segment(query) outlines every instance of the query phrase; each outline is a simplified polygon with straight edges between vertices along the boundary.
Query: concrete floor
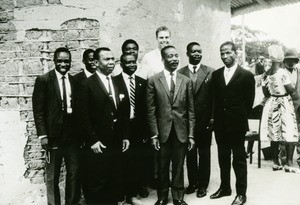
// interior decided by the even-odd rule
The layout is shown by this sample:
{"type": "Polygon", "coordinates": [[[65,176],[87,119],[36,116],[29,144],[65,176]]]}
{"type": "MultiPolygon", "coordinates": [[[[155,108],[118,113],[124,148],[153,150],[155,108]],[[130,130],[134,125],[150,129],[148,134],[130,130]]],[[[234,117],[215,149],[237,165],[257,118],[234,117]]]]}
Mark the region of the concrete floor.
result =
{"type": "MultiPolygon", "coordinates": [[[[300,173],[287,173],[283,171],[272,171],[272,165],[271,161],[262,160],[262,168],[257,168],[257,150],[254,154],[253,164],[248,164],[248,176],[247,205],[300,205],[300,173]]],[[[212,166],[211,179],[207,195],[203,198],[197,198],[196,194],[186,195],[184,200],[190,205],[230,205],[234,199],[236,194],[235,189],[235,176],[232,169],[231,177],[232,195],[218,199],[212,200],[208,197],[218,189],[220,180],[219,177],[219,169],[217,159],[217,149],[215,143],[212,146],[212,166]]],[[[156,192],[151,189],[150,196],[146,199],[141,199],[144,205],[153,205],[157,199],[156,192]]],[[[171,193],[169,193],[169,204],[172,204],[171,193]]],[[[187,187],[187,179],[184,180],[187,187]]],[[[257,145],[255,142],[254,151],[257,145]]],[[[298,157],[296,154],[294,158],[298,157]]]]}

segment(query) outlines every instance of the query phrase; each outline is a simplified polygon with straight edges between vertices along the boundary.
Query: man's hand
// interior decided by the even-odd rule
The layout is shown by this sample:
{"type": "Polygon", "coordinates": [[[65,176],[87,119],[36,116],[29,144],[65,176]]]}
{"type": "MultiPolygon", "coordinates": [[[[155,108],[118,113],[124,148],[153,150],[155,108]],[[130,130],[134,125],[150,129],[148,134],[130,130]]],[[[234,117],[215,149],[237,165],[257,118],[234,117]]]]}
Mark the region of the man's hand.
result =
{"type": "Polygon", "coordinates": [[[127,151],[130,145],[130,144],[129,140],[125,139],[123,141],[122,152],[123,152],[127,151]]]}
{"type": "Polygon", "coordinates": [[[189,138],[188,151],[192,150],[194,148],[195,144],[195,142],[193,138],[189,138]]]}
{"type": "Polygon", "coordinates": [[[152,144],[154,148],[154,149],[158,151],[160,148],[160,144],[157,136],[154,138],[152,138],[152,144]]]}
{"type": "Polygon", "coordinates": [[[91,150],[92,149],[94,153],[102,153],[102,149],[105,149],[107,147],[104,145],[99,141],[96,142],[96,143],[91,146],[91,150]]]}
{"type": "Polygon", "coordinates": [[[215,119],[210,119],[209,123],[207,127],[207,130],[213,130],[214,120],[215,119]]]}
{"type": "Polygon", "coordinates": [[[49,147],[48,146],[48,137],[44,137],[42,138],[41,139],[41,144],[42,148],[46,151],[48,151],[49,147]]]}

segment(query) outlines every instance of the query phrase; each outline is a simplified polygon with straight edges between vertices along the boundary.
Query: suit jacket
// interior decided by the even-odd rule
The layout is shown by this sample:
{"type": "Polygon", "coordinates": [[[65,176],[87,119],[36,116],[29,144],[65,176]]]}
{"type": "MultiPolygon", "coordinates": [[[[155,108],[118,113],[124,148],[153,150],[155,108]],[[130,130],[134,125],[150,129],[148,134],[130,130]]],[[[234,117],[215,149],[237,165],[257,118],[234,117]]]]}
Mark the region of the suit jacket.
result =
{"type": "Polygon", "coordinates": [[[260,75],[264,73],[265,72],[264,67],[264,65],[262,63],[258,62],[255,64],[255,75],[260,75]]]}
{"type": "MultiPolygon", "coordinates": [[[[205,65],[201,64],[200,68],[197,72],[197,76],[196,85],[193,86],[193,91],[194,105],[196,121],[195,128],[196,131],[202,130],[206,130],[208,125],[211,118],[212,110],[212,100],[211,79],[212,73],[214,69],[205,65]]],[[[190,71],[187,65],[186,67],[181,68],[178,72],[190,78],[190,71]]]]}
{"type": "Polygon", "coordinates": [[[98,141],[109,147],[121,144],[122,139],[127,138],[126,126],[124,124],[124,118],[119,114],[117,109],[119,105],[119,92],[118,88],[116,84],[115,78],[112,78],[112,82],[115,90],[116,106],[115,106],[106,89],[104,85],[96,72],[88,78],[85,82],[83,89],[84,89],[80,94],[80,101],[79,105],[80,109],[79,113],[81,125],[83,130],[86,137],[86,145],[92,145],[98,141]],[[117,120],[117,122],[113,121],[117,120]]]}
{"type": "Polygon", "coordinates": [[[82,69],[82,71],[74,75],[74,78],[82,84],[83,84],[83,83],[87,78],[87,77],[84,71],[82,69]]]}
{"type": "Polygon", "coordinates": [[[215,131],[225,131],[233,133],[240,133],[248,131],[248,115],[251,111],[254,100],[255,92],[255,83],[254,76],[251,72],[246,70],[239,66],[238,66],[236,70],[231,79],[227,85],[225,84],[224,73],[224,67],[221,68],[213,72],[212,77],[213,100],[213,104],[214,126],[215,131]]]}
{"type": "MultiPolygon", "coordinates": [[[[58,81],[56,75],[55,70],[52,70],[47,73],[36,78],[33,94],[32,103],[33,101],[33,110],[35,123],[38,136],[45,135],[50,138],[59,138],[61,135],[63,127],[63,120],[62,101],[58,81]]],[[[77,99],[77,92],[78,84],[74,78],[74,77],[69,74],[69,81],[70,81],[72,97],[71,104],[73,110],[72,112],[72,116],[76,115],[77,111],[74,105],[77,99]]],[[[72,133],[72,137],[78,137],[76,127],[75,116],[74,118],[74,128],[72,133]]]]}
{"type": "MultiPolygon", "coordinates": [[[[136,126],[134,131],[132,130],[128,130],[130,138],[131,139],[135,138],[139,138],[142,142],[142,139],[146,139],[148,136],[146,131],[145,133],[146,127],[146,91],[147,81],[140,77],[136,76],[135,77],[135,118],[136,126]],[[132,136],[134,135],[139,135],[137,136],[132,136]]],[[[123,94],[124,98],[120,101],[119,110],[120,115],[124,116],[125,119],[130,120],[130,97],[123,77],[121,73],[115,77],[116,84],[119,89],[119,94],[123,94]]],[[[137,140],[139,139],[134,139],[137,140]]]]}
{"type": "Polygon", "coordinates": [[[195,123],[194,108],[192,88],[192,83],[190,79],[186,77],[179,73],[177,74],[175,88],[174,97],[173,102],[170,97],[170,93],[164,73],[160,72],[149,79],[147,89],[147,117],[150,128],[150,132],[151,136],[158,135],[161,143],[165,143],[167,141],[171,131],[172,125],[174,126],[179,141],[183,143],[187,142],[188,136],[193,136],[194,132],[195,123]]]}

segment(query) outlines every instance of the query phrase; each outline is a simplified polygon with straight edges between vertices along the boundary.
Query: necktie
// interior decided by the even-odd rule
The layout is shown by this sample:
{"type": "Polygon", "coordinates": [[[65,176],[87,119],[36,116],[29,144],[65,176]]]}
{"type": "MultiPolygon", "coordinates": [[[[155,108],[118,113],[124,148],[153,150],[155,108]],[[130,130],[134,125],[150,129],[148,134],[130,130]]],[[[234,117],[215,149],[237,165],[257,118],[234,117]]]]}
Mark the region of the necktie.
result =
{"type": "Polygon", "coordinates": [[[193,66],[193,73],[196,73],[196,70],[197,66],[193,66]]]}
{"type": "Polygon", "coordinates": [[[66,77],[64,76],[62,76],[62,90],[63,94],[62,105],[62,109],[64,113],[67,113],[67,99],[66,88],[65,81],[66,77]]]}
{"type": "Polygon", "coordinates": [[[135,116],[135,92],[134,79],[131,75],[130,77],[130,104],[133,109],[133,116],[135,116]]]}
{"type": "Polygon", "coordinates": [[[170,95],[173,102],[174,95],[175,87],[174,78],[173,80],[174,73],[172,72],[170,72],[171,78],[170,93],[172,95],[170,95]]]}

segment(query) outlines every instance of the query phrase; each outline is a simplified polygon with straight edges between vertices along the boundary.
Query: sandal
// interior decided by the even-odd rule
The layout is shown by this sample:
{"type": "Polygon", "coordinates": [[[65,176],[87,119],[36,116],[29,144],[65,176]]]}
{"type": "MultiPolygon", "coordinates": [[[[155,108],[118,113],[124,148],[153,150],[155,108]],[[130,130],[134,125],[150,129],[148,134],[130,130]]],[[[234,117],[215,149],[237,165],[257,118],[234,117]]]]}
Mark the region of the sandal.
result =
{"type": "Polygon", "coordinates": [[[273,172],[274,171],[282,170],[284,168],[280,165],[273,165],[272,170],[273,168],[273,172]]]}

